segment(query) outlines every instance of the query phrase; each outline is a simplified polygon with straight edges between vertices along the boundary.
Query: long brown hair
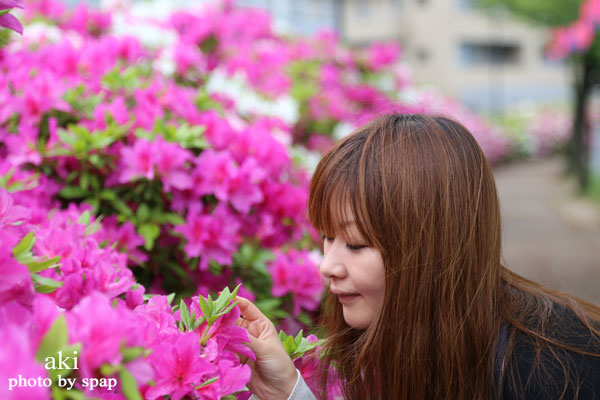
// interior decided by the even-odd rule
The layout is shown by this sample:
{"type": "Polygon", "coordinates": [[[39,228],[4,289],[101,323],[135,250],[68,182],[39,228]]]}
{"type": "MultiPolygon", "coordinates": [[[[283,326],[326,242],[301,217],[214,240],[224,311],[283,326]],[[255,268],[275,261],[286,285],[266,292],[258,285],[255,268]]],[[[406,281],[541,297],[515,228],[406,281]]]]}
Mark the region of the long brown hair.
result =
{"type": "MultiPolygon", "coordinates": [[[[386,273],[385,297],[379,315],[366,330],[353,329],[345,323],[339,302],[331,294],[324,302],[324,323],[327,333],[323,365],[336,364],[345,399],[489,399],[501,393],[494,374],[498,333],[504,320],[515,328],[509,338],[502,379],[514,380],[515,376],[505,372],[510,361],[516,330],[531,334],[537,347],[556,345],[570,347],[553,339],[547,330],[552,304],[559,303],[572,310],[594,334],[598,334],[591,321],[600,319],[600,309],[593,304],[547,289],[509,271],[501,265],[501,220],[499,203],[492,172],[478,144],[465,127],[449,118],[421,115],[384,115],[365,125],[333,146],[318,164],[310,185],[309,216],[314,227],[330,237],[340,233],[336,223],[345,219],[343,214],[350,210],[361,234],[369,244],[381,252],[386,273]],[[540,323],[527,324],[532,318],[540,323]]],[[[329,375],[324,367],[321,382],[325,386],[329,375]]]]}

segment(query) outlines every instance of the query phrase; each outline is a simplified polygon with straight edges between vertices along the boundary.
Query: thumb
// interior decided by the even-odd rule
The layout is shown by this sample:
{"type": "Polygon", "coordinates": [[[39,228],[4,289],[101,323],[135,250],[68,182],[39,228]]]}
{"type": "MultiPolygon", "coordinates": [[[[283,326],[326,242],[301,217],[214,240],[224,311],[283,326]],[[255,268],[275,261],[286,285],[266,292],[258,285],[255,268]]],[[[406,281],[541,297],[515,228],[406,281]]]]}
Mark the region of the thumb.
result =
{"type": "Polygon", "coordinates": [[[237,301],[241,313],[248,322],[260,321],[265,320],[269,320],[264,315],[252,302],[245,298],[238,296],[236,296],[234,301],[237,301]]]}

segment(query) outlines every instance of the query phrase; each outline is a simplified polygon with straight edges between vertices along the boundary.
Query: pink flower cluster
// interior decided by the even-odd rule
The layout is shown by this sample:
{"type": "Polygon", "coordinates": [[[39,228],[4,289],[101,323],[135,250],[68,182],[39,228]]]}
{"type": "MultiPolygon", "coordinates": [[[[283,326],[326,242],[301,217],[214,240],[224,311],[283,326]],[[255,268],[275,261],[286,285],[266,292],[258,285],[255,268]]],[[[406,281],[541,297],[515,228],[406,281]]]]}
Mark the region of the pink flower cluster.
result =
{"type": "Polygon", "coordinates": [[[308,252],[295,250],[291,250],[286,253],[276,252],[276,258],[268,267],[273,279],[272,293],[275,297],[279,297],[289,294],[293,296],[293,309],[294,315],[300,314],[301,309],[314,310],[318,307],[323,289],[323,282],[318,267],[311,259],[308,252]]]}
{"type": "Polygon", "coordinates": [[[547,49],[547,53],[551,58],[558,59],[562,59],[573,53],[580,53],[585,51],[591,46],[600,22],[600,1],[596,0],[585,0],[580,4],[579,18],[568,26],[557,28],[552,32],[552,39],[547,49]]]}
{"type": "MultiPolygon", "coordinates": [[[[110,247],[100,248],[92,235],[86,234],[84,225],[77,222],[80,212],[74,208],[57,212],[43,225],[31,225],[29,210],[15,202],[14,197],[0,187],[0,271],[3,277],[0,286],[0,317],[2,345],[0,352],[0,376],[5,382],[19,374],[26,378],[48,377],[48,371],[35,358],[46,335],[59,335],[50,327],[59,326],[59,319],[64,317],[69,345],[79,346],[78,378],[102,378],[124,369],[134,378],[139,391],[148,399],[156,399],[166,395],[177,400],[185,396],[202,399],[218,399],[243,390],[250,377],[250,367],[241,364],[235,353],[254,357],[245,344],[250,340],[247,332],[234,324],[240,314],[237,306],[207,327],[207,321],[188,331],[177,325],[182,319],[180,311],[173,312],[166,296],[154,296],[145,304],[129,270],[124,267],[123,256],[110,247]],[[49,276],[65,284],[52,293],[44,294],[38,281],[30,276],[29,268],[13,258],[12,249],[32,228],[37,240],[32,250],[34,257],[60,256],[58,267],[44,270],[52,272],[49,276]]],[[[49,389],[38,386],[10,391],[4,384],[0,390],[3,399],[36,398],[50,398],[49,389]]],[[[100,398],[125,399],[121,389],[115,392],[99,387],[88,394],[100,398]]],[[[191,299],[191,309],[197,317],[204,315],[196,298],[191,299]]],[[[89,390],[77,383],[74,390],[89,390]]]]}

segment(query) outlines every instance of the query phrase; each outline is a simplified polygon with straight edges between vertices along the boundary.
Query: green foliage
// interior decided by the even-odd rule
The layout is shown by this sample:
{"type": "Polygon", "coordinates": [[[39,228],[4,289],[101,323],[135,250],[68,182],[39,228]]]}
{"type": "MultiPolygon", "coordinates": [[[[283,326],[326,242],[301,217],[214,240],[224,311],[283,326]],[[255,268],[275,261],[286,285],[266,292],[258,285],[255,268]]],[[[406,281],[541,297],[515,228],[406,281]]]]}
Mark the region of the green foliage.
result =
{"type": "Polygon", "coordinates": [[[496,9],[506,9],[517,16],[524,18],[534,23],[546,26],[553,27],[561,26],[569,24],[577,19],[579,14],[579,10],[582,0],[473,0],[475,4],[491,10],[496,9]]]}
{"type": "Polygon", "coordinates": [[[137,385],[136,381],[132,374],[124,367],[122,367],[119,372],[119,378],[121,385],[122,390],[127,400],[142,400],[142,397],[137,385]]]}
{"type": "Polygon", "coordinates": [[[193,331],[205,322],[207,323],[199,339],[201,344],[205,345],[210,337],[208,334],[210,328],[218,319],[231,311],[237,304],[234,300],[237,295],[238,291],[241,286],[241,283],[232,292],[227,287],[219,293],[217,299],[213,300],[209,293],[207,299],[200,295],[197,302],[203,315],[196,316],[195,312],[191,314],[185,302],[182,299],[177,306],[173,307],[173,311],[179,310],[180,314],[180,320],[178,327],[182,332],[193,331]]]}
{"type": "Polygon", "coordinates": [[[282,331],[279,332],[279,336],[282,343],[286,351],[292,360],[302,357],[305,353],[316,348],[319,344],[319,342],[309,342],[303,335],[302,329],[295,337],[288,335],[282,331]]]}
{"type": "Polygon", "coordinates": [[[33,232],[29,232],[26,236],[21,239],[12,249],[13,257],[20,263],[27,266],[31,274],[31,277],[34,283],[35,291],[42,293],[51,293],[64,283],[48,278],[39,275],[38,272],[51,268],[57,267],[60,260],[60,256],[44,259],[33,255],[32,250],[36,240],[35,236],[33,232]]]}
{"type": "Polygon", "coordinates": [[[137,137],[145,138],[152,141],[159,135],[163,137],[166,141],[178,143],[181,147],[189,149],[204,149],[208,147],[208,143],[203,134],[206,128],[203,126],[192,126],[185,122],[182,123],[177,126],[165,123],[165,121],[161,119],[157,119],[151,132],[141,129],[137,129],[135,133],[137,137]]]}
{"type": "Polygon", "coordinates": [[[11,34],[11,31],[7,29],[4,29],[0,28],[0,48],[1,48],[5,46],[9,43],[11,34]]]}

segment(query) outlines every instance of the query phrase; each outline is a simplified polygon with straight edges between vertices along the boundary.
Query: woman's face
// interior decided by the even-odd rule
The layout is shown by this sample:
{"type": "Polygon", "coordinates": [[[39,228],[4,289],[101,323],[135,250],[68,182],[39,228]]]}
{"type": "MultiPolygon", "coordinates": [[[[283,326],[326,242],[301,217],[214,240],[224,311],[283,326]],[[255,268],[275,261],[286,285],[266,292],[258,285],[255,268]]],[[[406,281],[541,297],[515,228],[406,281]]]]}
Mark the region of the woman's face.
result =
{"type": "Polygon", "coordinates": [[[364,240],[361,236],[355,223],[351,220],[342,221],[342,226],[347,225],[346,234],[333,237],[324,237],[324,257],[320,267],[321,274],[325,277],[329,284],[329,289],[336,297],[343,307],[343,316],[348,325],[357,329],[366,329],[378,315],[385,295],[385,271],[380,251],[372,247],[367,247],[364,240]]]}

